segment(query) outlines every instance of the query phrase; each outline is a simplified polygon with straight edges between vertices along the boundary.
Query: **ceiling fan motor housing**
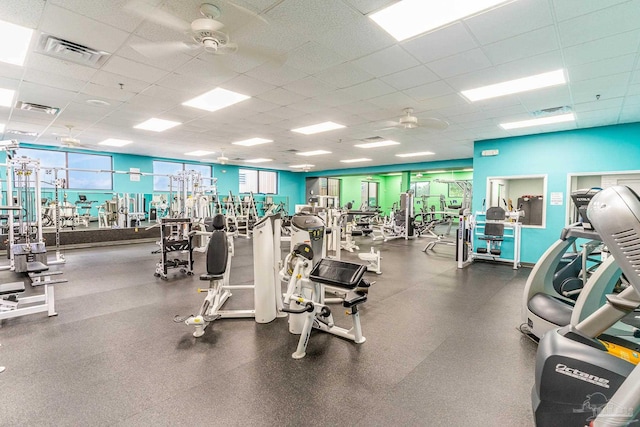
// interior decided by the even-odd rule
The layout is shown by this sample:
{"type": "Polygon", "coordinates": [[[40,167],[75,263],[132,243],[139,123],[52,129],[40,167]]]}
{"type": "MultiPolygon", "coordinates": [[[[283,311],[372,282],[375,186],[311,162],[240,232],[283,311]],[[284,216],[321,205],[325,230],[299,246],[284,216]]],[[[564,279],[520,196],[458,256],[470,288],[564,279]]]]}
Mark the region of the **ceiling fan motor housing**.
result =
{"type": "Polygon", "coordinates": [[[405,116],[407,117],[402,117],[398,120],[400,125],[405,127],[406,128],[413,128],[417,127],[418,120],[417,117],[413,116],[405,116]]]}

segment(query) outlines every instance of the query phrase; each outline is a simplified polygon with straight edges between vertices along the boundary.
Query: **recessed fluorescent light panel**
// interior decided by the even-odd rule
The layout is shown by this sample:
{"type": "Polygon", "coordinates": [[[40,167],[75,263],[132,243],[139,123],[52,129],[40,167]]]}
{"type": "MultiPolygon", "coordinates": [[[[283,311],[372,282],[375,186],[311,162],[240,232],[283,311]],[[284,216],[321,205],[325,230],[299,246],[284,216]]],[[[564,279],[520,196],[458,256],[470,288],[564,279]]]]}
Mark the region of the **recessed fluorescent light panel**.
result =
{"type": "Polygon", "coordinates": [[[472,102],[487,99],[518,93],[559,85],[566,83],[564,69],[554,71],[535,75],[469,90],[461,91],[462,95],[472,102]]]}
{"type": "Polygon", "coordinates": [[[331,152],[330,151],[320,150],[314,150],[316,151],[301,152],[297,152],[296,155],[305,156],[312,156],[326,154],[331,154],[331,152]]]}
{"type": "Polygon", "coordinates": [[[21,66],[23,65],[26,57],[33,33],[33,30],[20,26],[2,21],[0,21],[0,39],[5,40],[5,42],[0,45],[0,61],[11,64],[21,66]]]}
{"type": "Polygon", "coordinates": [[[98,145],[110,146],[115,147],[121,147],[132,143],[134,141],[128,140],[124,140],[110,138],[98,143],[98,145]]]}
{"type": "Polygon", "coordinates": [[[292,129],[293,132],[301,133],[307,135],[319,133],[323,132],[342,128],[346,126],[329,121],[296,129],[292,129]]]}
{"type": "Polygon", "coordinates": [[[203,150],[196,150],[190,152],[184,153],[185,155],[202,157],[210,154],[212,154],[215,152],[203,150]]]}
{"type": "Polygon", "coordinates": [[[349,163],[366,162],[370,161],[373,159],[365,158],[355,158],[357,159],[340,160],[340,162],[345,163],[349,163]]]}
{"type": "Polygon", "coordinates": [[[388,146],[395,145],[399,145],[400,143],[395,141],[389,140],[382,140],[384,141],[379,141],[375,142],[360,144],[356,144],[355,147],[364,148],[375,148],[388,146]]]}
{"type": "Polygon", "coordinates": [[[506,130],[535,126],[567,122],[574,121],[575,117],[573,113],[569,113],[567,114],[533,119],[515,122],[503,123],[499,125],[506,130]]]}
{"type": "Polygon", "coordinates": [[[273,160],[274,159],[262,158],[258,158],[254,159],[249,159],[245,160],[245,162],[250,163],[260,163],[269,162],[273,160]]]}
{"type": "Polygon", "coordinates": [[[307,168],[312,168],[316,166],[312,164],[301,164],[299,165],[291,165],[288,167],[293,168],[298,168],[302,169],[307,168]]]}
{"type": "Polygon", "coordinates": [[[15,95],[15,91],[13,90],[0,88],[0,106],[8,107],[12,106],[14,97],[15,95]]]}
{"type": "Polygon", "coordinates": [[[402,0],[371,15],[370,18],[397,40],[401,41],[406,39],[440,27],[507,2],[506,0],[449,0],[445,3],[422,0],[402,0]]]}
{"type": "Polygon", "coordinates": [[[396,157],[413,157],[424,156],[433,155],[436,153],[425,151],[427,152],[416,152],[412,153],[396,154],[396,157]]]}
{"type": "Polygon", "coordinates": [[[445,170],[435,170],[431,171],[426,171],[423,173],[427,174],[431,174],[442,173],[448,172],[445,170]]]}
{"type": "Polygon", "coordinates": [[[261,138],[253,138],[249,139],[235,142],[231,143],[235,145],[246,146],[252,146],[267,143],[273,142],[273,140],[261,138]]]}
{"type": "Polygon", "coordinates": [[[395,172],[393,173],[388,173],[384,175],[386,176],[400,176],[403,174],[400,172],[395,172]]]}
{"type": "Polygon", "coordinates": [[[156,118],[152,118],[135,126],[133,128],[147,130],[158,132],[161,132],[167,130],[176,126],[180,125],[182,123],[173,121],[160,119],[156,118]]]}
{"type": "Polygon", "coordinates": [[[188,106],[205,110],[211,112],[227,107],[250,98],[249,96],[248,96],[220,88],[216,88],[212,90],[185,102],[182,105],[188,106]]]}

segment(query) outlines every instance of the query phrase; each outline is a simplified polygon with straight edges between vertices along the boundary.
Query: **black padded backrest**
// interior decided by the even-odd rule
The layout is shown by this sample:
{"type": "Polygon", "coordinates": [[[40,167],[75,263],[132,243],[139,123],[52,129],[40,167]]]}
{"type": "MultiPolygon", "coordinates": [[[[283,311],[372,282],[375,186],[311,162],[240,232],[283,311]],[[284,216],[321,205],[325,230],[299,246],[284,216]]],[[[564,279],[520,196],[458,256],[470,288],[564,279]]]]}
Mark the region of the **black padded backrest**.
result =
{"type": "Polygon", "coordinates": [[[221,230],[215,230],[211,235],[207,248],[206,261],[207,274],[212,275],[219,275],[224,274],[226,270],[229,253],[227,237],[225,232],[221,230]]]}
{"type": "Polygon", "coordinates": [[[500,237],[504,236],[504,224],[502,223],[495,223],[487,222],[485,225],[484,231],[484,235],[487,236],[491,236],[500,237]]]}
{"type": "Polygon", "coordinates": [[[505,210],[501,207],[491,207],[487,209],[486,214],[486,220],[499,221],[500,221],[504,220],[506,215],[505,210]]]}
{"type": "Polygon", "coordinates": [[[216,214],[213,218],[212,222],[212,226],[214,230],[223,230],[225,226],[225,218],[223,214],[216,214]]]}
{"type": "Polygon", "coordinates": [[[209,217],[205,217],[203,220],[204,228],[205,226],[205,231],[210,232],[214,231],[213,220],[213,218],[209,217]]]}

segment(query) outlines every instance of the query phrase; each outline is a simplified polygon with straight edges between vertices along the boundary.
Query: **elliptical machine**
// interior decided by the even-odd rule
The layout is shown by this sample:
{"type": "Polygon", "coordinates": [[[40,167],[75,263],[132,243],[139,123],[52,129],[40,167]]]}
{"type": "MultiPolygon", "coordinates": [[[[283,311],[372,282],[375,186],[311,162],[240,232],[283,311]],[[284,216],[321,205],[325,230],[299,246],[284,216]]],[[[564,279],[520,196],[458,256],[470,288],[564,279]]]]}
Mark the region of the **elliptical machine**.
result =
{"type": "Polygon", "coordinates": [[[631,285],[620,293],[606,295],[606,304],[582,321],[546,333],[540,342],[536,359],[535,384],[532,394],[532,402],[536,425],[543,426],[573,425],[598,427],[625,426],[640,420],[640,367],[607,353],[607,348],[596,338],[640,305],[640,198],[628,187],[614,186],[601,191],[592,198],[587,210],[590,220],[631,285]]]}

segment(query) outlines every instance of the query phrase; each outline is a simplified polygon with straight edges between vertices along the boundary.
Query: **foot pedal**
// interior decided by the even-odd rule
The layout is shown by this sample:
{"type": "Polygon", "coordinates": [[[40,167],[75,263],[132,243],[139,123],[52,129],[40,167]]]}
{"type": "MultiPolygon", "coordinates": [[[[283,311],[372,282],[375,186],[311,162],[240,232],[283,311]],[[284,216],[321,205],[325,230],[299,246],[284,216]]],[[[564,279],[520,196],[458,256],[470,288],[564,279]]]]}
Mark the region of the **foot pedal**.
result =
{"type": "Polygon", "coordinates": [[[176,315],[173,320],[174,322],[178,323],[182,323],[186,321],[188,319],[195,316],[191,315],[181,317],[180,315],[176,315]]]}
{"type": "Polygon", "coordinates": [[[216,320],[222,317],[221,316],[220,314],[215,314],[217,315],[205,315],[203,316],[203,320],[207,322],[211,322],[216,320]]]}

